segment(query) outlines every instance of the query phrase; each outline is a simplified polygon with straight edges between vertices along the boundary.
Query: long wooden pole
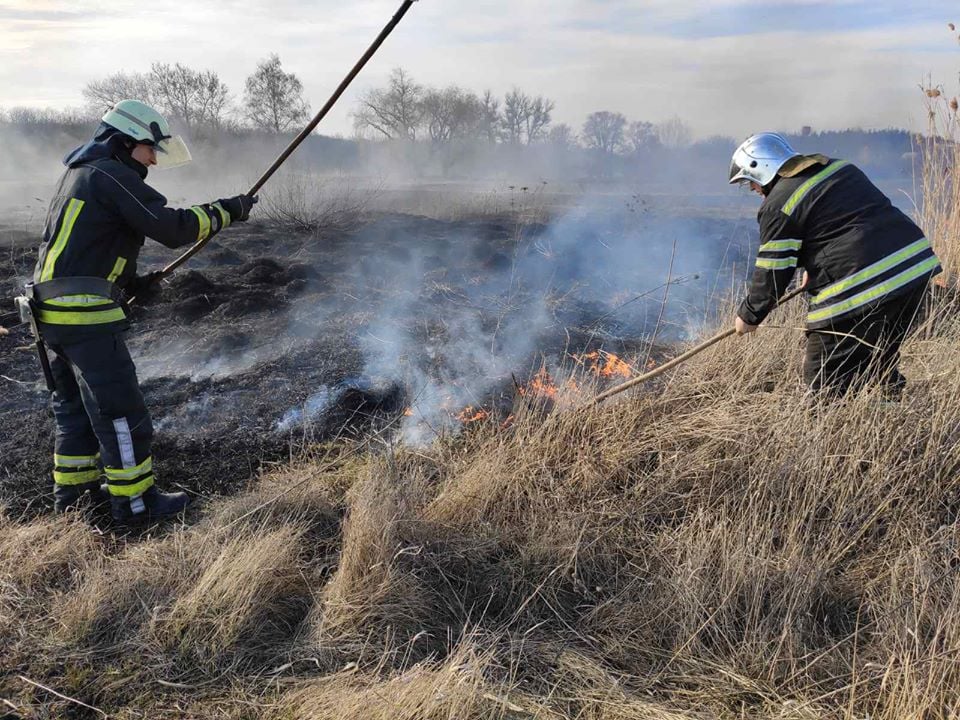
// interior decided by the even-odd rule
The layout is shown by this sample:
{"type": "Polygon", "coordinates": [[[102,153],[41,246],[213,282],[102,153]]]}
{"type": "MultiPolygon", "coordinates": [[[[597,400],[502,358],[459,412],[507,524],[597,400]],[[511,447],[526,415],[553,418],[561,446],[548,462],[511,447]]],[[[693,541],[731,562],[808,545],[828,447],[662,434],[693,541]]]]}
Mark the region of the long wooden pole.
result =
{"type": "MultiPolygon", "coordinates": [[[[735,328],[729,328],[694,347],[651,371],[609,389],[597,395],[589,404],[596,405],[611,397],[652,379],[681,364],[736,332],[735,328]]],[[[781,306],[803,293],[805,288],[801,287],[794,290],[782,297],[777,306],[781,306]]]]}
{"type": "MultiPolygon", "coordinates": [[[[416,0],[404,0],[403,4],[360,59],[354,66],[325,104],[306,127],[289,144],[246,194],[255,195],[305,138],[309,136],[336,103],[354,79],[398,24],[416,0]]],[[[195,255],[206,245],[210,238],[196,243],[162,270],[162,277],[167,276],[195,255]]]]}

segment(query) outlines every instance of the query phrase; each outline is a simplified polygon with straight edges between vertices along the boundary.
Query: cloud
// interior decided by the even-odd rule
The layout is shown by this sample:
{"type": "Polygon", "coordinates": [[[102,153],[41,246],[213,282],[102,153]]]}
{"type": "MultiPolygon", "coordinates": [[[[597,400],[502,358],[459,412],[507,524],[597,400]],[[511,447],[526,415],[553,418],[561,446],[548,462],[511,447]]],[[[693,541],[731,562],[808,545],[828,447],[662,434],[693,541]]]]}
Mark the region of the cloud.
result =
{"type": "MultiPolygon", "coordinates": [[[[392,67],[403,66],[422,82],[437,85],[454,84],[501,93],[515,86],[556,99],[556,118],[578,128],[588,113],[599,108],[621,111],[633,119],[661,120],[676,114],[686,119],[701,136],[719,132],[739,137],[758,127],[918,126],[923,115],[916,85],[928,74],[945,81],[956,72],[955,48],[946,27],[950,10],[939,0],[864,2],[860,0],[650,0],[641,4],[631,0],[425,0],[418,2],[322,127],[327,132],[351,132],[349,113],[360,90],[383,83],[392,67]]],[[[302,79],[314,109],[319,107],[397,8],[398,0],[358,0],[349,4],[327,0],[196,0],[188,5],[165,3],[32,0],[0,3],[0,104],[79,105],[84,83],[120,70],[146,70],[152,61],[177,62],[219,72],[239,100],[245,77],[272,51],[302,79]]]]}

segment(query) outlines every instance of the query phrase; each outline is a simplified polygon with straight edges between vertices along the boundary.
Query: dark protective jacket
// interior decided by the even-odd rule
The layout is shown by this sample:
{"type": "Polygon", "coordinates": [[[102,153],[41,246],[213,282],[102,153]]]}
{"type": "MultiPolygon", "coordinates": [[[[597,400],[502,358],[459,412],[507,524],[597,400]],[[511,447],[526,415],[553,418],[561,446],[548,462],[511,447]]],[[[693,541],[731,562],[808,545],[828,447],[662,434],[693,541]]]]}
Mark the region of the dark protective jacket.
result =
{"type": "Polygon", "coordinates": [[[784,293],[799,266],[809,272],[808,294],[810,301],[807,323],[809,329],[822,329],[839,319],[847,320],[863,316],[913,290],[941,271],[941,266],[922,230],[897,208],[854,164],[817,155],[789,160],[759,209],[760,247],[750,289],[737,312],[746,323],[760,324],[784,293]]]}
{"type": "MultiPolygon", "coordinates": [[[[122,287],[136,274],[137,259],[146,236],[172,248],[185,246],[206,238],[230,224],[230,216],[219,204],[194,206],[188,209],[167,209],[165,197],[145,183],[147,168],[132,158],[123,143],[123,136],[112,127],[101,125],[94,139],[67,155],[64,162],[67,166],[50,205],[33,280],[37,286],[52,279],[83,277],[104,278],[122,287]]],[[[48,342],[69,342],[100,333],[124,330],[129,326],[124,309],[112,297],[83,292],[41,301],[35,307],[39,329],[48,342]]]]}

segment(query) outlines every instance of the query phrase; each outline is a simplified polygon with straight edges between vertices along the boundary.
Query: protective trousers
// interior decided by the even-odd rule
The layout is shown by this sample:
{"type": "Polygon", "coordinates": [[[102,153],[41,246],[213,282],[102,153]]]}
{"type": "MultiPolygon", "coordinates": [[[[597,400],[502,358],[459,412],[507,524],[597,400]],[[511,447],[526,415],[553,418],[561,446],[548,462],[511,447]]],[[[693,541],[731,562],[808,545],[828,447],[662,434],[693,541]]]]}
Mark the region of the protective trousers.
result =
{"type": "Polygon", "coordinates": [[[829,327],[807,332],[806,354],[803,369],[804,380],[812,391],[821,391],[838,396],[850,390],[858,390],[872,382],[881,382],[888,399],[898,400],[906,383],[906,378],[899,372],[900,348],[912,325],[918,319],[927,291],[925,283],[911,293],[900,295],[881,305],[866,315],[852,320],[835,322],[829,327]]]}
{"type": "Polygon", "coordinates": [[[51,345],[49,351],[55,386],[53,409],[57,425],[54,462],[54,482],[63,485],[78,485],[98,480],[100,474],[98,463],[102,466],[111,495],[132,497],[140,495],[154,483],[150,450],[153,436],[152,423],[139,386],[134,365],[121,334],[102,334],[79,342],[51,345]]]}

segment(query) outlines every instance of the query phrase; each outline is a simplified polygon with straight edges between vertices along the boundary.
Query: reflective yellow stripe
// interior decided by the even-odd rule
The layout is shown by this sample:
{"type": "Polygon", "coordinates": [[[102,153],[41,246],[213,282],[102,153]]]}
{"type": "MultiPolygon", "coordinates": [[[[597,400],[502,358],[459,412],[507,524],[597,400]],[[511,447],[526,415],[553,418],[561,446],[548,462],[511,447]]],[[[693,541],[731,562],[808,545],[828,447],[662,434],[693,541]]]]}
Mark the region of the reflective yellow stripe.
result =
{"type": "Polygon", "coordinates": [[[152,471],[152,455],[135,467],[119,469],[106,467],[105,469],[108,479],[115,480],[128,480],[133,479],[141,475],[152,471]]]}
{"type": "Polygon", "coordinates": [[[879,298],[907,284],[913,280],[939,267],[939,260],[935,257],[931,257],[879,284],[845,300],[828,306],[808,314],[807,318],[808,322],[817,322],[841,315],[879,298]]]}
{"type": "Polygon", "coordinates": [[[37,320],[43,323],[55,325],[90,325],[103,324],[122,321],[126,319],[125,313],[120,307],[108,310],[88,312],[53,311],[40,309],[37,312],[37,320]]]}
{"type": "Polygon", "coordinates": [[[228,211],[227,211],[221,206],[219,202],[216,202],[211,205],[218,211],[221,218],[221,230],[230,226],[231,222],[231,217],[228,211]]]}
{"type": "Polygon", "coordinates": [[[74,467],[79,468],[91,466],[95,466],[99,459],[99,452],[95,455],[85,456],[71,456],[54,454],[54,464],[61,467],[74,467]]]}
{"type": "Polygon", "coordinates": [[[857,286],[930,248],[930,242],[925,237],[911,244],[854,274],[825,288],[810,300],[812,304],[817,304],[857,286]]]}
{"type": "Polygon", "coordinates": [[[127,259],[123,257],[118,257],[111,272],[107,278],[110,282],[115,282],[122,273],[125,268],[127,261],[127,259]]]}
{"type": "Polygon", "coordinates": [[[205,210],[197,205],[190,208],[198,218],[199,226],[197,241],[201,241],[205,239],[209,236],[211,228],[211,224],[209,216],[205,210]]]}
{"type": "Polygon", "coordinates": [[[53,474],[54,482],[60,485],[80,485],[98,480],[101,474],[100,470],[96,469],[77,472],[61,472],[54,470],[53,474]]]}
{"type": "Polygon", "coordinates": [[[799,240],[781,240],[779,241],[771,241],[760,246],[759,251],[762,252],[767,252],[791,250],[799,250],[803,241],[799,240]]]}
{"type": "Polygon", "coordinates": [[[69,295],[42,301],[47,305],[62,307],[93,306],[114,304],[113,300],[97,295],[69,295]]]}
{"type": "Polygon", "coordinates": [[[793,268],[797,266],[798,261],[796,257],[789,257],[787,258],[772,259],[766,258],[758,258],[756,262],[756,267],[764,269],[773,269],[771,270],[793,268]]]}
{"type": "Polygon", "coordinates": [[[62,253],[72,232],[75,223],[84,205],[84,201],[71,198],[67,204],[64,212],[60,230],[52,246],[48,250],[40,276],[40,281],[44,282],[53,279],[56,261],[62,253]]]}
{"type": "Polygon", "coordinates": [[[108,490],[111,495],[129,497],[141,494],[151,487],[155,481],[152,473],[141,481],[130,485],[119,485],[111,484],[109,477],[107,484],[108,490]]]}
{"type": "Polygon", "coordinates": [[[831,164],[802,184],[790,197],[783,207],[782,212],[787,215],[791,215],[796,207],[815,186],[850,163],[847,161],[838,161],[831,164]]]}

